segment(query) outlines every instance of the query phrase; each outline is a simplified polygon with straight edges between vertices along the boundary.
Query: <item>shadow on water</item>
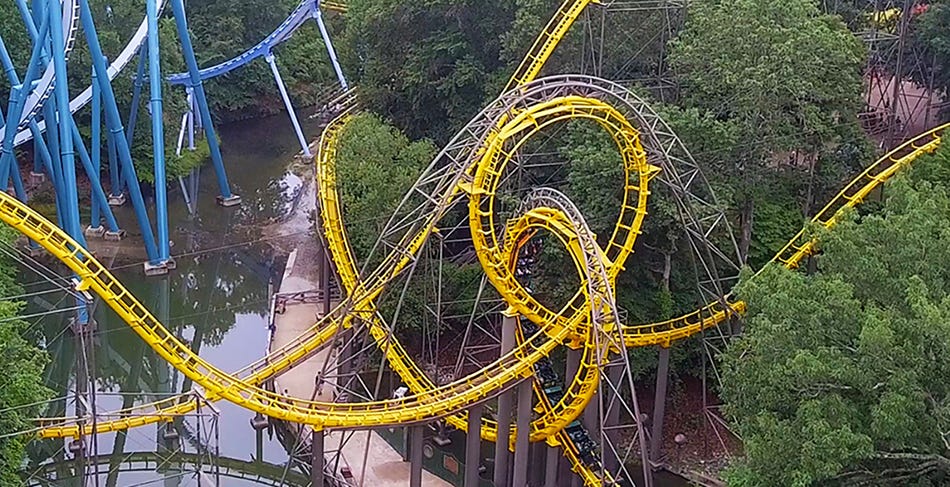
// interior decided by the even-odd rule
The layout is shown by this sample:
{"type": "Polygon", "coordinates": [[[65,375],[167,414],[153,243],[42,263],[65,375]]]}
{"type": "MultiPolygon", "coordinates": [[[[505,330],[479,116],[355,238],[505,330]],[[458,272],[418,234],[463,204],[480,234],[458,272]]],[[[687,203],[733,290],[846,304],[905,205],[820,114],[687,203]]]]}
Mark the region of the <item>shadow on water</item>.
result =
{"type": "MultiPolygon", "coordinates": [[[[191,217],[178,183],[169,184],[169,223],[177,269],[162,278],[145,278],[141,270],[144,257],[131,208],[118,208],[117,218],[133,234],[118,246],[93,247],[99,257],[150,311],[154,313],[177,337],[211,363],[231,372],[264,355],[267,346],[268,282],[282,271],[283,263],[262,229],[290,210],[304,181],[285,170],[299,149],[285,115],[221,126],[224,155],[233,191],[244,198],[241,208],[224,209],[216,205],[217,183],[210,164],[201,169],[196,215],[191,217]]],[[[288,453],[266,430],[258,452],[256,433],[249,424],[253,414],[235,405],[219,402],[216,428],[206,407],[203,419],[188,417],[174,423],[179,439],[166,441],[166,425],[150,425],[123,433],[99,434],[94,443],[87,440],[87,475],[98,465],[98,485],[125,486],[159,481],[166,486],[197,485],[199,475],[205,476],[200,485],[211,485],[210,479],[218,472],[222,485],[294,485],[306,485],[307,480],[287,467],[288,453]]],[[[168,397],[192,389],[192,383],[156,355],[125,323],[99,301],[93,311],[97,326],[92,348],[85,358],[94,363],[97,411],[102,414],[168,397]]],[[[71,312],[45,315],[34,324],[53,359],[45,372],[46,384],[61,398],[75,390],[78,352],[75,334],[67,330],[71,312]]],[[[82,485],[67,441],[60,439],[31,442],[29,464],[24,474],[27,485],[82,485]]],[[[72,307],[75,301],[63,292],[50,292],[29,300],[27,314],[72,307]]],[[[44,416],[75,415],[78,402],[71,399],[54,402],[44,416]]],[[[31,293],[54,286],[26,269],[20,277],[31,293]]],[[[61,276],[65,269],[50,265],[61,276]]],[[[91,477],[85,485],[96,485],[91,477]]]]}

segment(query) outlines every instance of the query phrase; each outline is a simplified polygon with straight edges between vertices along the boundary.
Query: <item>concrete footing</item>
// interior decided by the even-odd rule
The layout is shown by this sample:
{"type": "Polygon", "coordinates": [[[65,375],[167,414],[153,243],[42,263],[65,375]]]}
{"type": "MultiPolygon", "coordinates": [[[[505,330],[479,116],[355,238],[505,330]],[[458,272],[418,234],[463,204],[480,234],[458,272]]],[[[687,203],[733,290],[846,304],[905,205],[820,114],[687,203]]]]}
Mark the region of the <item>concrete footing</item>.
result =
{"type": "Polygon", "coordinates": [[[215,198],[219,206],[226,207],[230,207],[239,206],[242,200],[240,196],[233,193],[230,197],[218,196],[215,198]]]}
{"type": "Polygon", "coordinates": [[[109,241],[113,241],[115,242],[120,241],[126,237],[126,233],[125,230],[120,229],[114,232],[110,231],[105,231],[103,235],[104,240],[109,241]]]}
{"type": "Polygon", "coordinates": [[[169,269],[163,264],[154,265],[146,262],[143,265],[145,275],[149,277],[166,275],[169,273],[169,269]]]}
{"type": "Polygon", "coordinates": [[[109,206],[115,207],[119,207],[124,205],[126,201],[126,197],[125,194],[111,195],[111,193],[108,197],[108,201],[109,206]]]}
{"type": "Polygon", "coordinates": [[[88,226],[83,231],[84,236],[88,238],[102,238],[106,232],[106,228],[102,225],[96,226],[98,227],[88,226]]]}

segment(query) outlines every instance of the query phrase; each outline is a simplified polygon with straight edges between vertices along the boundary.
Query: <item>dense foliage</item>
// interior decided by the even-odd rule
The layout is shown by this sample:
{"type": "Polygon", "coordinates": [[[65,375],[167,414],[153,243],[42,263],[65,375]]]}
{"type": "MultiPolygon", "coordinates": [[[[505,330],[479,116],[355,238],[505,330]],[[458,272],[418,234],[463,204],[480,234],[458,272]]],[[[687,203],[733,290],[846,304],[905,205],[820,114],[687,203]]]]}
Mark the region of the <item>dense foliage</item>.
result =
{"type": "Polygon", "coordinates": [[[941,485],[950,479],[950,293],[950,186],[950,147],[945,146],[935,155],[918,161],[909,176],[900,176],[888,186],[882,212],[854,216],[831,232],[820,233],[819,272],[810,275],[773,268],[740,287],[739,295],[749,303],[746,334],[725,353],[724,393],[730,413],[736,416],[746,455],[728,472],[732,486],[839,484],[881,485],[941,485]]]}
{"type": "Polygon", "coordinates": [[[684,105],[698,109],[737,134],[737,144],[724,164],[711,167],[713,173],[728,178],[738,215],[740,252],[744,261],[748,259],[753,234],[754,210],[757,202],[769,199],[775,188],[776,174],[785,168],[808,182],[802,204],[803,213],[810,214],[820,193],[815,186],[838,185],[839,180],[820,181],[820,175],[838,150],[856,139],[856,115],[860,108],[861,70],[864,64],[863,46],[838,18],[821,14],[816,3],[808,0],[777,2],[766,0],[729,0],[720,2],[696,2],[682,32],[674,42],[670,60],[683,84],[684,105]]]}
{"type": "MultiPolygon", "coordinates": [[[[40,416],[41,406],[34,404],[50,397],[50,391],[43,386],[43,371],[48,361],[47,354],[31,344],[29,323],[17,318],[22,302],[0,299],[0,370],[5,371],[0,378],[0,431],[6,433],[30,429],[33,425],[31,419],[40,416]]],[[[19,473],[29,438],[22,436],[0,437],[0,485],[5,487],[21,485],[19,473]]],[[[16,266],[6,255],[0,255],[0,296],[13,296],[22,294],[22,289],[16,282],[16,266]]],[[[14,235],[8,228],[0,228],[0,245],[12,245],[14,235]]]]}

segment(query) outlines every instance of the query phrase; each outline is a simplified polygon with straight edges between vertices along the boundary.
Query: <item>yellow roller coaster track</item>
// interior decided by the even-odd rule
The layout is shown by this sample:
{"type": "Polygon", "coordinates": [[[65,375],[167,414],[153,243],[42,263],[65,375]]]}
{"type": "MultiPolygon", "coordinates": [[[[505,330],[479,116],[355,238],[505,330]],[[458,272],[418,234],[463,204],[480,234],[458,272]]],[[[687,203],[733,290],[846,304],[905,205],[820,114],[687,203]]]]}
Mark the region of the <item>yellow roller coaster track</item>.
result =
{"type": "MultiPolygon", "coordinates": [[[[557,313],[540,306],[511,275],[512,242],[499,242],[494,232],[493,198],[500,174],[520,145],[545,126],[568,119],[587,118],[600,124],[616,140],[624,161],[626,189],[620,218],[609,244],[592,262],[592,248],[579,248],[576,224],[554,209],[535,208],[523,225],[543,226],[560,236],[576,258],[587,256],[579,270],[583,275],[599,264],[607,273],[610,287],[631,249],[644,217],[648,183],[657,171],[646,162],[638,130],[623,112],[600,99],[578,95],[547,96],[514,109],[507,105],[484,111],[480,128],[481,138],[457,153],[458,177],[446,178],[430,215],[401,237],[396,249],[370,274],[361,278],[347,241],[335,181],[335,149],[347,115],[332,122],[322,136],[317,162],[322,223],[333,261],[347,295],[345,301],[292,343],[233,375],[209,365],[169,333],[102,265],[55,226],[5,193],[0,193],[0,219],[43,246],[81,278],[80,288],[94,291],[162,357],[205,389],[209,400],[224,399],[269,416],[312,425],[317,428],[349,428],[416,423],[442,417],[460,428],[465,426],[464,407],[486,400],[533,374],[532,365],[562,343],[585,348],[582,371],[574,379],[563,401],[545,408],[543,415],[532,423],[531,439],[566,445],[575,467],[580,464],[561,430],[580,413],[597,388],[599,360],[604,356],[589,349],[595,311],[605,305],[602,298],[594,298],[606,289],[582,289],[566,308],[557,313]],[[517,348],[475,374],[437,388],[400,345],[376,310],[376,300],[390,282],[411,264],[448,206],[458,197],[468,197],[473,241],[488,278],[513,309],[539,326],[540,332],[520,342],[517,348]],[[365,326],[385,351],[390,364],[415,394],[399,400],[338,404],[288,398],[262,389],[259,384],[297,363],[328,342],[340,328],[354,326],[354,319],[365,326]]],[[[843,209],[855,206],[874,189],[921,154],[933,151],[940,143],[939,131],[947,126],[927,132],[885,156],[854,180],[814,219],[828,228],[835,224],[843,209]]],[[[658,323],[622,327],[625,346],[664,345],[716,325],[744,307],[742,302],[713,303],[679,318],[658,323]]],[[[531,85],[548,58],[589,1],[566,0],[540,36],[508,84],[520,93],[545,87],[531,85]]],[[[96,431],[113,431],[164,420],[190,410],[192,403],[175,404],[173,399],[117,413],[125,418],[97,423],[96,431]]],[[[802,231],[773,260],[788,267],[796,267],[815,247],[802,231]]],[[[60,425],[42,429],[41,437],[78,436],[77,425],[60,425]]],[[[481,435],[494,440],[498,425],[485,421],[481,435]]],[[[578,467],[588,485],[604,481],[595,474],[578,467]]]]}
{"type": "MultiPolygon", "coordinates": [[[[348,326],[353,316],[360,313],[355,313],[340,320],[323,320],[306,333],[280,350],[244,369],[240,373],[255,370],[259,372],[247,377],[245,385],[255,386],[301,360],[320,346],[338,329],[338,325],[348,326]],[[283,358],[278,361],[272,360],[275,355],[283,358]]],[[[513,78],[511,82],[525,83],[536,77],[545,62],[579,14],[592,1],[588,0],[567,0],[534,44],[526,59],[513,78]]],[[[108,416],[125,418],[119,420],[99,422],[95,427],[98,432],[114,431],[164,420],[188,411],[193,407],[193,403],[177,401],[174,397],[165,401],[136,407],[130,410],[117,412],[108,416]]],[[[41,437],[79,436],[79,426],[72,424],[59,424],[43,428],[40,433],[41,437]]],[[[407,358],[404,363],[413,365],[410,376],[425,377],[407,357],[403,349],[397,345],[392,352],[407,358]]],[[[422,232],[416,242],[408,242],[406,247],[421,246],[428,232],[422,232]]],[[[219,399],[214,388],[206,388],[209,399],[219,399]]],[[[374,338],[384,339],[380,328],[374,326],[374,338]]],[[[325,134],[321,141],[322,146],[333,139],[325,134]]],[[[83,431],[91,433],[91,426],[86,425],[83,431]]],[[[373,312],[366,310],[364,317],[373,312]]],[[[397,266],[396,273],[403,267],[397,266]]],[[[370,303],[373,296],[367,296],[370,303]]],[[[341,241],[345,242],[345,235],[341,241]]]]}

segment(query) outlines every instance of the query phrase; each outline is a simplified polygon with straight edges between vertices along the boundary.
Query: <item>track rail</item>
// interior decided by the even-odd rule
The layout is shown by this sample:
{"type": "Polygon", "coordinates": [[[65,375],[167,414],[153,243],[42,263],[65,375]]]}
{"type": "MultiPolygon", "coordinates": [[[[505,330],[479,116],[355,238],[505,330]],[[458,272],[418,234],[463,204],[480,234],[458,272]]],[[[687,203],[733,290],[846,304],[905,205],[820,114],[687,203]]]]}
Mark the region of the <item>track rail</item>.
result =
{"type": "MultiPolygon", "coordinates": [[[[322,223],[335,266],[348,295],[336,309],[289,345],[236,374],[227,374],[201,359],[169,333],[101,264],[51,223],[7,195],[0,193],[0,219],[46,248],[81,278],[80,287],[94,291],[167,361],[206,390],[209,399],[224,399],[269,416],[323,428],[359,428],[419,423],[443,416],[457,427],[464,424],[463,408],[487,400],[534,373],[533,366],[563,342],[577,344],[594,329],[620,328],[618,320],[604,321],[605,312],[613,306],[611,298],[604,297],[632,246],[643,218],[648,183],[657,171],[646,165],[639,142],[640,133],[624,114],[600,98],[569,92],[573,81],[535,79],[548,58],[590,0],[567,0],[539,37],[509,83],[511,89],[471,121],[439,155],[418,184],[428,189],[426,202],[417,203],[408,195],[403,204],[416,206],[413,220],[393,221],[387,230],[399,245],[378,268],[361,276],[346,239],[334,170],[336,144],[347,120],[347,114],[330,124],[321,139],[321,150],[317,159],[322,223]],[[546,124],[585,116],[598,122],[617,140],[625,162],[628,192],[617,230],[605,251],[582,245],[580,237],[567,246],[585,262],[579,269],[589,280],[601,265],[608,279],[583,293],[585,302],[573,307],[569,316],[543,309],[510,277],[509,254],[513,246],[495,237],[491,200],[501,170],[519,145],[546,124]],[[476,250],[490,279],[512,307],[538,326],[538,332],[522,341],[516,349],[475,374],[437,388],[395,339],[376,309],[375,302],[390,282],[411,264],[443,214],[464,197],[469,199],[470,218],[476,250]],[[367,325],[371,335],[384,349],[391,365],[415,394],[401,399],[345,404],[325,403],[284,397],[258,387],[265,380],[298,363],[325,344],[340,329],[354,326],[356,320],[367,325]]],[[[814,220],[832,228],[844,210],[860,203],[861,199],[920,155],[937,149],[943,127],[927,132],[885,156],[845,188],[814,220]]],[[[744,303],[724,300],[669,321],[621,327],[622,339],[614,348],[672,342],[716,325],[744,309],[744,303]]],[[[591,469],[578,467],[580,458],[562,432],[594,392],[598,375],[585,372],[574,378],[578,392],[569,393],[532,424],[532,439],[564,444],[589,486],[606,481],[591,469]]],[[[554,209],[542,205],[529,211],[533,223],[577,238],[577,222],[554,209]]],[[[155,413],[97,425],[97,431],[112,431],[162,420],[187,405],[157,404],[155,413]]],[[[793,268],[812,252],[815,244],[802,231],[772,261],[793,268]]],[[[45,428],[43,437],[78,435],[77,425],[45,428]]],[[[604,351],[588,354],[589,368],[598,368],[604,351]]],[[[492,423],[484,422],[482,435],[492,440],[492,423]]]]}
{"type": "MultiPolygon", "coordinates": [[[[324,2],[317,0],[301,0],[301,2],[283,22],[270,34],[259,43],[235,57],[213,66],[199,70],[200,79],[205,80],[224,75],[268,54],[277,45],[289,39],[297,29],[314,16],[317,8],[322,8],[343,13],[346,9],[346,5],[341,2],[324,2]]],[[[191,81],[187,72],[169,75],[167,79],[171,85],[188,85],[191,81]]]]}
{"type": "MultiPolygon", "coordinates": [[[[14,146],[18,146],[33,139],[33,133],[29,128],[25,128],[28,123],[42,108],[42,104],[52,91],[53,84],[52,63],[46,69],[50,73],[48,82],[45,74],[31,98],[41,91],[45,94],[30,105],[29,98],[26,107],[31,110],[24,110],[24,115],[21,119],[17,134],[14,140],[14,146]]],[[[137,53],[147,37],[147,20],[143,19],[133,36],[120,53],[109,66],[108,72],[110,83],[123,70],[137,53]]],[[[74,114],[88,104],[92,98],[92,85],[71,100],[69,106],[70,113],[74,114]]],[[[69,3],[75,4],[75,11],[71,13],[68,19],[64,14],[64,23],[67,19],[73,22],[68,36],[70,49],[67,53],[67,57],[74,43],[76,29],[78,24],[79,14],[78,0],[69,3]]],[[[154,0],[159,9],[159,15],[164,7],[164,0],[154,0]]],[[[45,120],[39,122],[38,126],[41,133],[46,130],[45,120]]]]}

